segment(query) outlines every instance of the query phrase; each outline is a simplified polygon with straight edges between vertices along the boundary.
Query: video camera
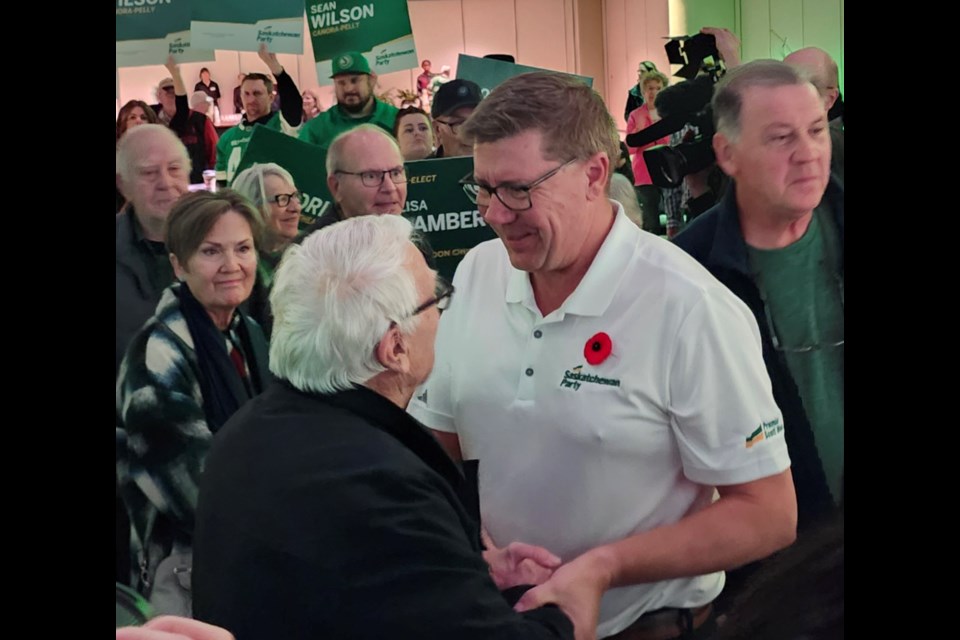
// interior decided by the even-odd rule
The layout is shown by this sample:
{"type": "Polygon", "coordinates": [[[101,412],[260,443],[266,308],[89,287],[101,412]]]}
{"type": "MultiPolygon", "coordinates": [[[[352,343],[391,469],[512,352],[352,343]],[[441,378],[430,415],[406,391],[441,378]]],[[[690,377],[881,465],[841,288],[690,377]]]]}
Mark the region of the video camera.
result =
{"type": "Polygon", "coordinates": [[[641,131],[626,136],[626,144],[635,147],[642,146],[681,130],[688,124],[698,131],[692,138],[674,146],[660,145],[644,151],[643,156],[654,185],[663,188],[674,188],[680,185],[685,176],[707,168],[715,161],[712,145],[714,130],[712,109],[710,103],[714,86],[725,71],[717,49],[715,37],[706,33],[669,39],[665,46],[670,63],[684,65],[675,75],[688,80],[665,88],[657,95],[655,106],[662,119],[641,131]]]}

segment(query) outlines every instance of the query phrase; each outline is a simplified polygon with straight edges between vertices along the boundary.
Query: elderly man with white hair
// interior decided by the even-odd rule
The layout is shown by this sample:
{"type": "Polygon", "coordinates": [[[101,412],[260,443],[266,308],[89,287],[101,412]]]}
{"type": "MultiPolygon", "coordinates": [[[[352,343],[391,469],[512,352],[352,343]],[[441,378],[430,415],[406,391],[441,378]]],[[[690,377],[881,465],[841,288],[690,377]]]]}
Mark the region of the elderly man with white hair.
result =
{"type": "Polygon", "coordinates": [[[227,628],[239,638],[459,638],[573,638],[572,623],[554,606],[517,614],[500,590],[539,582],[547,578],[560,560],[542,548],[520,543],[482,555],[475,487],[424,427],[404,411],[414,391],[428,377],[434,362],[434,340],[441,310],[449,304],[454,289],[436,277],[411,239],[412,226],[401,216],[363,216],[334,224],[286,250],[270,297],[275,316],[269,366],[280,382],[242,408],[220,431],[207,458],[198,505],[193,576],[195,618],[227,628]]]}
{"type": "Polygon", "coordinates": [[[186,148],[174,132],[161,124],[145,124],[128,131],[119,142],[116,157],[117,186],[129,203],[116,217],[116,364],[117,370],[131,338],[153,314],[163,290],[174,281],[173,269],[164,244],[164,225],[172,205],[188,190],[191,161],[186,148]]]}

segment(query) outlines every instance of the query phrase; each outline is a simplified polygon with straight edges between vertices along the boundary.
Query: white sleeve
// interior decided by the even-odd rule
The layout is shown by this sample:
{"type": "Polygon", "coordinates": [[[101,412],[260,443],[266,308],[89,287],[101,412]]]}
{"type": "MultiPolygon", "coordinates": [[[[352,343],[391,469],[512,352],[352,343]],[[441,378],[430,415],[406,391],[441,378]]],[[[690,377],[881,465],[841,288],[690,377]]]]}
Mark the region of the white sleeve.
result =
{"type": "Polygon", "coordinates": [[[456,427],[452,414],[452,405],[450,395],[450,373],[448,363],[441,361],[439,347],[440,337],[438,330],[437,341],[438,345],[437,354],[437,360],[430,378],[418,388],[408,407],[408,412],[427,427],[443,432],[456,433],[456,427]]]}
{"type": "Polygon", "coordinates": [[[782,413],[774,401],[771,383],[764,364],[758,326],[748,307],[725,288],[715,287],[707,290],[704,296],[692,309],[679,328],[668,374],[668,388],[671,423],[678,445],[686,477],[701,484],[724,485],[744,483],[780,473],[791,466],[784,437],[782,413]]]}
{"type": "Polygon", "coordinates": [[[287,122],[282,113],[282,111],[278,111],[280,125],[281,127],[281,132],[291,137],[297,138],[302,127],[302,122],[294,126],[287,122]]]}
{"type": "MultiPolygon", "coordinates": [[[[458,432],[453,418],[452,378],[452,365],[456,358],[456,349],[458,340],[463,339],[463,332],[458,328],[463,326],[460,320],[466,311],[465,296],[461,295],[459,304],[455,293],[449,309],[441,316],[435,342],[435,363],[431,374],[427,381],[417,389],[408,407],[408,413],[431,429],[451,433],[458,432]]],[[[453,279],[453,287],[463,293],[469,285],[464,283],[470,278],[466,274],[474,260],[475,251],[470,251],[458,266],[453,279]]]]}

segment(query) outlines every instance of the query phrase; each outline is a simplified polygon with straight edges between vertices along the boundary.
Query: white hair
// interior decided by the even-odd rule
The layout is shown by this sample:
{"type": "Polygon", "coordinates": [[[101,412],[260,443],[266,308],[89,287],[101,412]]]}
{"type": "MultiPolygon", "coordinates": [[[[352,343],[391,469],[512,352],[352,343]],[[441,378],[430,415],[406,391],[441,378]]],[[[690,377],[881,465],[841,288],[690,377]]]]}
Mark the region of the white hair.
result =
{"type": "Polygon", "coordinates": [[[287,182],[296,189],[295,182],[292,176],[286,169],[275,163],[255,163],[248,168],[236,175],[230,187],[252,202],[260,213],[265,223],[269,222],[270,213],[267,209],[266,192],[264,183],[265,177],[272,175],[276,176],[287,182]]]}
{"type": "Polygon", "coordinates": [[[202,113],[207,109],[208,105],[213,104],[213,99],[203,91],[194,91],[190,97],[190,107],[202,113]]]}
{"type": "Polygon", "coordinates": [[[142,150],[143,140],[156,136],[164,138],[180,152],[186,165],[185,171],[188,175],[193,167],[188,151],[176,134],[166,126],[161,124],[144,124],[130,129],[122,136],[117,146],[116,157],[116,172],[124,183],[128,183],[134,177],[135,163],[142,150]]]}
{"type": "Polygon", "coordinates": [[[266,176],[273,175],[283,179],[296,189],[293,177],[287,170],[275,163],[255,163],[235,176],[230,187],[249,200],[254,206],[262,224],[263,234],[257,241],[258,246],[268,248],[276,242],[276,233],[270,223],[272,215],[268,205],[264,181],[266,176]]]}
{"type": "Polygon", "coordinates": [[[393,322],[407,335],[416,329],[419,317],[410,315],[416,307],[418,298],[415,280],[407,264],[412,228],[411,223],[401,216],[383,215],[350,218],[319,230],[306,237],[301,245],[293,245],[286,252],[277,270],[270,300],[274,321],[270,345],[270,371],[299,390],[326,393],[349,389],[353,384],[363,384],[385,370],[376,357],[376,347],[393,322]]]}
{"type": "Polygon", "coordinates": [[[609,198],[621,203],[627,216],[639,227],[643,228],[643,216],[642,209],[638,200],[635,188],[627,177],[620,173],[614,172],[611,178],[609,198]]]}

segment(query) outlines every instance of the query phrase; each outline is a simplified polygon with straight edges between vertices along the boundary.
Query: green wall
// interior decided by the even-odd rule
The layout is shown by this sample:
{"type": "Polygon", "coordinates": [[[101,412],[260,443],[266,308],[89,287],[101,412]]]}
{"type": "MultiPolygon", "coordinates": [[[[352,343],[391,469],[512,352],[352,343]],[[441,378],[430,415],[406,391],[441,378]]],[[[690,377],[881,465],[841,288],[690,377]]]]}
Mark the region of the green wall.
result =
{"type": "Polygon", "coordinates": [[[791,52],[807,46],[815,46],[826,50],[839,64],[841,92],[844,86],[843,37],[844,13],[844,0],[682,0],[686,18],[686,34],[694,33],[704,26],[727,27],[741,38],[743,61],[761,58],[781,59],[791,52]]]}

